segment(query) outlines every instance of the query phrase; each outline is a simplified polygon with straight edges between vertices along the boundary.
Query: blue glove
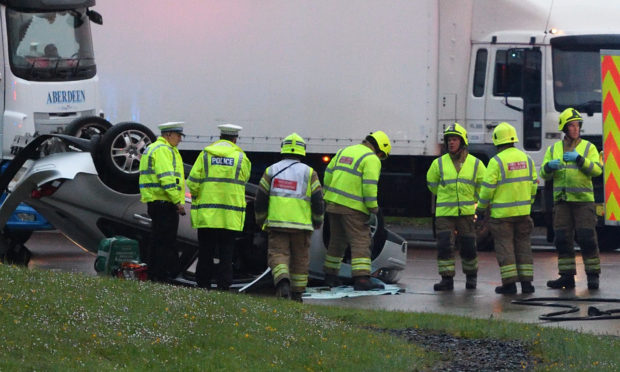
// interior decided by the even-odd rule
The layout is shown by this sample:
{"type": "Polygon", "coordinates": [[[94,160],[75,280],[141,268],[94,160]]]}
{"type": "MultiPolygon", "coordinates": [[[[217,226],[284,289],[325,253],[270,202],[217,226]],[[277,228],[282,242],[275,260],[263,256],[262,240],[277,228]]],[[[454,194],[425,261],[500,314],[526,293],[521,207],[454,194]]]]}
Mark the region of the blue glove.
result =
{"type": "Polygon", "coordinates": [[[561,168],[561,163],[560,159],[552,159],[554,160],[550,160],[547,164],[548,168],[552,169],[553,170],[557,170],[561,168]]]}
{"type": "Polygon", "coordinates": [[[563,155],[563,160],[567,162],[575,162],[579,155],[576,151],[572,150],[574,151],[569,152],[565,152],[563,155]]]}
{"type": "Polygon", "coordinates": [[[481,222],[485,219],[486,212],[487,211],[482,209],[478,209],[475,211],[476,221],[481,222]]]}

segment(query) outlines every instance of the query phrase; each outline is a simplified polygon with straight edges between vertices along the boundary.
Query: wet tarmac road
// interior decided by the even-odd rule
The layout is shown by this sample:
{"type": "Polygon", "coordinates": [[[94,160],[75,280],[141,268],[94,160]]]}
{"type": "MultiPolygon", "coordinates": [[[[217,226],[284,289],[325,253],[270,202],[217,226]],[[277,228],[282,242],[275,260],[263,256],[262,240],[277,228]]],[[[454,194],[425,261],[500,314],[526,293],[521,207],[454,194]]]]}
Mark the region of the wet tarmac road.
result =
{"type": "MultiPolygon", "coordinates": [[[[556,254],[548,249],[534,251],[534,285],[537,293],[530,295],[520,295],[504,296],[495,294],[494,289],[500,282],[499,269],[493,252],[479,252],[478,290],[465,290],[464,276],[460,270],[460,263],[457,259],[457,272],[454,292],[433,292],[433,284],[439,280],[436,265],[436,252],[429,243],[421,244],[410,242],[407,269],[402,273],[399,284],[406,291],[398,295],[374,296],[328,300],[304,300],[308,303],[350,307],[394,310],[410,312],[429,312],[468,316],[486,319],[499,319],[531,323],[553,327],[560,327],[594,333],[620,336],[620,320],[591,320],[585,321],[551,322],[540,321],[537,317],[559,309],[511,304],[511,300],[535,297],[620,298],[620,252],[601,253],[602,274],[601,279],[601,289],[597,291],[588,291],[581,259],[578,255],[578,274],[576,278],[577,286],[576,290],[551,290],[546,288],[546,281],[557,277],[556,254]]],[[[80,272],[95,275],[93,266],[95,254],[84,251],[57,232],[37,232],[26,244],[34,254],[29,267],[72,272],[80,272]]],[[[579,315],[587,316],[587,306],[592,305],[602,310],[620,309],[620,303],[608,303],[595,302],[577,304],[581,310],[579,315]]]]}

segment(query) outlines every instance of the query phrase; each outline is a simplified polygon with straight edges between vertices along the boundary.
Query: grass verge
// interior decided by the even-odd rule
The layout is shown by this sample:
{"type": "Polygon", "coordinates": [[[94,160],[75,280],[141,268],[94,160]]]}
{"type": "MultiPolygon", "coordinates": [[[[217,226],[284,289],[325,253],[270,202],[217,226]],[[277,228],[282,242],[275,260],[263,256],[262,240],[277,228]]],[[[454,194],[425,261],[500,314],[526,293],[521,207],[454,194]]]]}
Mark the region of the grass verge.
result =
{"type": "Polygon", "coordinates": [[[542,370],[585,370],[593,368],[615,370],[620,367],[620,341],[616,337],[587,335],[559,329],[541,328],[531,325],[430,314],[359,310],[332,307],[304,305],[287,301],[169,286],[147,282],[127,281],[76,274],[24,269],[0,264],[0,370],[249,370],[347,370],[356,371],[429,369],[440,356],[385,333],[375,332],[367,328],[414,328],[446,331],[457,336],[479,338],[520,339],[531,345],[532,351],[542,363],[535,368],[542,370]]]}

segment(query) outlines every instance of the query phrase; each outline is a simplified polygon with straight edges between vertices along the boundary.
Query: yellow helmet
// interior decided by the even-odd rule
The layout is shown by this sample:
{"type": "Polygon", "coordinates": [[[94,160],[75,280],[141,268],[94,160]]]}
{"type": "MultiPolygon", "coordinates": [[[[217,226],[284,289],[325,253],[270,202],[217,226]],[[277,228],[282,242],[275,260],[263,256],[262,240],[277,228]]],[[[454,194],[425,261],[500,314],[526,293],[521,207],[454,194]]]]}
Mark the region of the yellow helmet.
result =
{"type": "Polygon", "coordinates": [[[503,122],[496,126],[493,132],[493,145],[497,146],[510,143],[514,143],[519,142],[517,135],[516,129],[511,125],[505,122],[503,122]]]}
{"type": "Polygon", "coordinates": [[[464,146],[468,146],[467,132],[466,129],[459,124],[458,123],[454,123],[445,129],[444,134],[444,143],[447,143],[447,136],[452,135],[460,137],[463,141],[464,146]]]}
{"type": "Polygon", "coordinates": [[[385,132],[381,131],[370,132],[369,137],[373,138],[376,142],[378,146],[378,151],[382,152],[386,156],[378,156],[382,160],[386,159],[389,155],[391,151],[391,143],[389,138],[385,132]]]}
{"type": "Polygon", "coordinates": [[[566,124],[571,122],[574,121],[578,121],[581,128],[583,121],[582,117],[579,112],[575,109],[569,107],[562,112],[559,117],[559,121],[558,128],[559,131],[563,131],[566,124]]]}
{"type": "Polygon", "coordinates": [[[286,137],[285,137],[281,144],[281,154],[292,154],[296,155],[305,156],[306,154],[306,145],[304,139],[296,133],[293,133],[286,137]]]}

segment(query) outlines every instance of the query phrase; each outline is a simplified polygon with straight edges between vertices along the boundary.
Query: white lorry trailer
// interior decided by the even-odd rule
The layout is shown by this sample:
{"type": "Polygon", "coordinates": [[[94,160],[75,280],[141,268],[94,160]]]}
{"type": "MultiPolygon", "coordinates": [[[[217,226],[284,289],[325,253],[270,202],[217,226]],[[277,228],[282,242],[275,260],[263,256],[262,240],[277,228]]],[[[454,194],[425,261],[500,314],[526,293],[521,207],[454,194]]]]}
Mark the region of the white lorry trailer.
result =
{"type": "MultiPolygon", "coordinates": [[[[469,131],[470,151],[485,160],[494,154],[491,136],[494,127],[504,120],[517,128],[521,146],[540,166],[546,147],[562,137],[557,128],[557,117],[564,108],[575,107],[584,115],[583,136],[601,149],[600,50],[620,48],[619,3],[599,0],[392,0],[324,0],[302,1],[274,0],[131,0],[105,0],[96,7],[106,18],[106,25],[93,31],[100,75],[102,106],[110,121],[138,121],[154,129],[157,123],[172,120],[186,120],[188,136],[181,145],[186,160],[218,136],[216,125],[229,122],[244,126],[239,142],[253,161],[256,178],[277,156],[282,138],[294,131],[307,139],[310,164],[322,172],[322,161],[343,146],[359,142],[369,131],[384,129],[393,141],[393,154],[383,165],[380,202],[387,214],[423,216],[432,213],[431,198],[426,188],[425,174],[432,159],[440,154],[443,127],[457,121],[469,131]]],[[[536,216],[552,204],[542,191],[535,206],[536,216]]],[[[601,182],[597,183],[598,202],[602,202],[601,182]]]]}

